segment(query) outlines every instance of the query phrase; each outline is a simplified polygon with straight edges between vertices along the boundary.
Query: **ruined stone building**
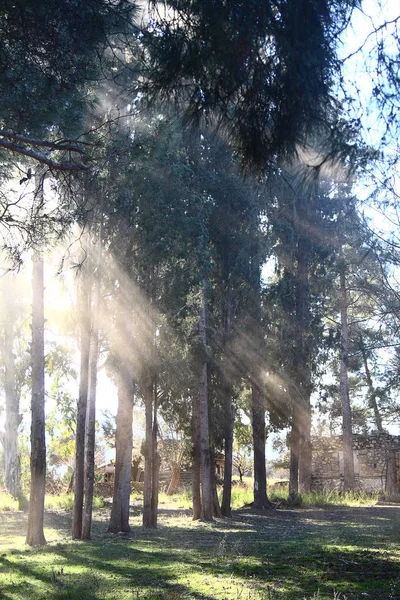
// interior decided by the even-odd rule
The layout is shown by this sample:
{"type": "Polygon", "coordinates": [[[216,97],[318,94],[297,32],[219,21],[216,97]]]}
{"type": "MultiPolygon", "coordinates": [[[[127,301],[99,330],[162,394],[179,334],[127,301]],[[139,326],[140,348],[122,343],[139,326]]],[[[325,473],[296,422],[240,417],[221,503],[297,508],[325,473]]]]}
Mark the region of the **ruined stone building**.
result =
{"type": "MultiPolygon", "coordinates": [[[[400,491],[400,436],[395,436],[385,433],[367,435],[353,434],[354,464],[357,488],[369,492],[386,492],[391,495],[398,495],[400,491]]],[[[319,490],[343,489],[343,464],[342,435],[332,437],[313,437],[312,442],[312,489],[319,490]]]]}

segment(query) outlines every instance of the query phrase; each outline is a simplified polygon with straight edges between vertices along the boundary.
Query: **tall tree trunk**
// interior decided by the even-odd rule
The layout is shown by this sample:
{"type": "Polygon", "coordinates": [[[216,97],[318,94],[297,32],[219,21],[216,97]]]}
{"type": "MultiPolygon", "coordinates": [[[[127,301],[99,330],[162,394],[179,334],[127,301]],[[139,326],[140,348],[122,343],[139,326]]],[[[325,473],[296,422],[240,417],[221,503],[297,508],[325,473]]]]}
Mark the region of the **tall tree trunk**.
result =
{"type": "Polygon", "coordinates": [[[258,242],[256,242],[251,259],[251,275],[252,295],[250,308],[252,320],[252,330],[253,344],[256,349],[250,368],[251,394],[251,416],[253,443],[254,467],[254,507],[258,509],[272,508],[267,496],[266,467],[266,456],[265,452],[266,436],[265,412],[264,384],[261,376],[264,342],[261,320],[261,275],[258,242]]]}
{"type": "Polygon", "coordinates": [[[87,265],[82,266],[82,279],[80,287],[79,296],[80,330],[80,369],[79,392],[77,411],[77,417],[75,439],[75,457],[74,480],[73,484],[74,488],[74,500],[72,522],[72,539],[81,539],[82,531],[84,490],[85,468],[84,464],[85,458],[85,435],[88,397],[89,381],[89,367],[91,320],[90,317],[91,295],[91,282],[87,270],[87,265]]]}
{"type": "Polygon", "coordinates": [[[154,520],[154,504],[153,493],[155,490],[153,479],[157,467],[154,462],[156,451],[153,447],[154,443],[154,424],[155,420],[154,416],[156,407],[154,406],[155,390],[154,377],[152,381],[144,386],[144,392],[143,392],[145,408],[146,433],[145,448],[144,488],[143,519],[143,528],[150,529],[156,528],[156,523],[154,520]]]}
{"type": "Polygon", "coordinates": [[[154,408],[153,415],[152,438],[152,469],[151,502],[151,519],[153,528],[157,528],[158,512],[159,479],[159,473],[161,460],[158,451],[158,392],[157,381],[155,377],[154,388],[154,408]]]}
{"type": "Polygon", "coordinates": [[[116,450],[115,473],[112,507],[108,531],[112,533],[124,532],[127,533],[131,531],[129,523],[129,508],[131,485],[132,455],[132,431],[134,396],[134,389],[132,371],[131,365],[120,359],[118,378],[118,410],[116,420],[116,431],[115,440],[116,450]]]}
{"type": "Polygon", "coordinates": [[[224,473],[223,492],[221,506],[221,514],[226,517],[231,517],[232,478],[233,472],[233,444],[234,412],[232,400],[233,394],[233,390],[232,385],[227,384],[223,390],[225,398],[225,418],[224,455],[224,473]]]}
{"type": "Polygon", "coordinates": [[[381,415],[379,409],[376,398],[376,395],[370,371],[366,352],[364,344],[362,339],[360,335],[360,346],[363,359],[364,368],[368,387],[369,395],[369,405],[372,409],[374,414],[374,418],[377,429],[380,434],[384,432],[381,415]]]}
{"type": "Polygon", "coordinates": [[[152,383],[148,383],[144,388],[143,394],[145,407],[145,454],[144,477],[144,489],[143,520],[143,528],[152,528],[151,500],[152,492],[152,444],[153,406],[153,387],[152,383]]]}
{"type": "Polygon", "coordinates": [[[5,419],[5,430],[3,439],[5,466],[5,485],[7,490],[13,497],[18,499],[21,505],[23,501],[20,460],[18,446],[18,430],[22,417],[19,413],[19,399],[16,388],[16,382],[15,361],[13,351],[15,322],[16,318],[14,305],[15,299],[15,287],[13,275],[8,275],[4,282],[7,287],[7,291],[3,286],[3,321],[4,341],[2,345],[2,356],[4,367],[5,419]]]}
{"type": "Polygon", "coordinates": [[[99,320],[101,285],[101,231],[98,242],[98,252],[95,277],[94,299],[92,312],[93,318],[89,359],[89,384],[85,439],[85,471],[84,494],[84,507],[81,539],[86,540],[91,539],[91,532],[93,501],[95,469],[95,444],[96,410],[97,377],[99,346],[99,320]]]}
{"type": "Polygon", "coordinates": [[[211,462],[210,477],[211,496],[212,506],[212,513],[213,517],[221,517],[221,508],[219,502],[217,487],[215,465],[215,453],[213,449],[210,449],[211,462]]]}
{"type": "Polygon", "coordinates": [[[294,411],[294,428],[292,432],[294,447],[293,465],[290,474],[294,479],[290,488],[294,493],[310,491],[311,487],[311,395],[310,344],[309,340],[310,336],[309,279],[309,266],[310,244],[309,237],[304,234],[304,223],[308,221],[302,209],[299,216],[295,210],[294,221],[295,227],[299,234],[296,252],[296,260],[295,317],[296,355],[294,359],[296,388],[295,392],[296,404],[294,411]],[[295,474],[295,464],[297,469],[295,474]]]}
{"type": "Polygon", "coordinates": [[[30,462],[31,472],[31,482],[28,521],[26,543],[32,546],[42,545],[46,544],[43,527],[44,517],[44,507],[46,476],[45,412],[45,385],[44,330],[44,265],[43,258],[36,253],[33,258],[32,309],[32,345],[31,349],[32,367],[31,442],[31,458],[30,462]]]}
{"type": "Polygon", "coordinates": [[[293,408],[291,432],[290,437],[290,451],[289,474],[289,495],[297,495],[299,492],[299,468],[300,446],[300,408],[297,402],[293,408]]]}
{"type": "Polygon", "coordinates": [[[311,433],[311,407],[310,396],[307,397],[302,416],[302,435],[300,443],[299,479],[299,489],[301,493],[310,492],[312,484],[312,456],[311,433]]]}
{"type": "MultiPolygon", "coordinates": [[[[201,474],[202,519],[208,521],[212,521],[213,509],[211,483],[211,462],[209,424],[208,380],[208,366],[207,359],[205,359],[201,368],[201,373],[199,389],[200,423],[200,452],[201,474]]],[[[202,299],[200,308],[199,329],[199,333],[203,344],[204,352],[206,351],[207,338],[206,331],[206,307],[207,303],[206,284],[204,281],[202,289],[202,299]]]]}
{"type": "Polygon", "coordinates": [[[196,392],[193,397],[192,406],[192,426],[193,448],[192,455],[193,453],[192,470],[193,474],[192,483],[192,496],[193,516],[193,520],[200,520],[202,511],[201,500],[201,462],[200,455],[201,457],[200,444],[200,415],[199,398],[196,392]]]}
{"type": "Polygon", "coordinates": [[[339,266],[340,280],[340,304],[341,326],[340,386],[340,390],[342,410],[343,426],[343,446],[344,468],[344,491],[354,490],[355,482],[353,447],[352,420],[349,394],[348,375],[348,359],[349,345],[348,322],[348,307],[346,283],[346,268],[342,251],[341,254],[341,262],[339,266]]]}
{"type": "Polygon", "coordinates": [[[231,517],[231,504],[232,484],[233,462],[233,445],[234,413],[232,398],[233,398],[232,370],[230,346],[231,342],[231,322],[232,296],[230,287],[228,287],[226,294],[226,302],[224,324],[224,381],[223,390],[225,418],[224,445],[224,474],[223,493],[221,507],[221,514],[226,517],[231,517]]]}
{"type": "Polygon", "coordinates": [[[258,384],[253,382],[252,387],[252,423],[253,441],[254,463],[254,508],[261,509],[272,508],[267,496],[266,473],[266,465],[265,446],[266,442],[265,419],[265,413],[264,396],[258,384]]]}

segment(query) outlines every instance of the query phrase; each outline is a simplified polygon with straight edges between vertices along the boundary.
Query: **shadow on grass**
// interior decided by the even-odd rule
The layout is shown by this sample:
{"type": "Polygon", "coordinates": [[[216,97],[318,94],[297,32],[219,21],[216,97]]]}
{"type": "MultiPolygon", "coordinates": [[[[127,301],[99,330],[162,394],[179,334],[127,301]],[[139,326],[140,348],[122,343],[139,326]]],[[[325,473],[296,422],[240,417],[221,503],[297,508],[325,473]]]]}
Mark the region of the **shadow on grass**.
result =
{"type": "MultiPolygon", "coordinates": [[[[161,511],[160,528],[155,531],[145,531],[137,525],[130,536],[114,536],[105,534],[106,525],[105,514],[94,521],[95,538],[91,543],[63,542],[36,550],[13,550],[0,558],[3,576],[0,598],[11,599],[21,598],[36,599],[42,598],[95,600],[132,598],[161,599],[194,598],[205,600],[228,598],[239,600],[243,584],[255,594],[251,598],[299,600],[319,592],[321,598],[333,598],[335,589],[350,599],[371,597],[375,600],[398,600],[400,596],[400,563],[397,555],[400,524],[400,509],[396,507],[351,508],[341,507],[336,509],[283,510],[265,513],[248,510],[236,511],[232,520],[218,520],[212,524],[194,524],[188,519],[175,519],[167,511],[161,511]]],[[[48,515],[52,527],[62,534],[69,534],[71,515],[59,512],[48,515]]],[[[10,523],[11,531],[17,530],[18,517],[10,523]]]]}

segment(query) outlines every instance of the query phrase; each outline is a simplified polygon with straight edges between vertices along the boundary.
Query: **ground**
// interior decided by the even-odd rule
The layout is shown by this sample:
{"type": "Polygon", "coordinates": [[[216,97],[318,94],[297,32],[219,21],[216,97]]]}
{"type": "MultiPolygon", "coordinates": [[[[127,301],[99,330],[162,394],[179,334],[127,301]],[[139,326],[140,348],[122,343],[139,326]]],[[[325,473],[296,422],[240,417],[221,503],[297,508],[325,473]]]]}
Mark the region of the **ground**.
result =
{"type": "Polygon", "coordinates": [[[46,536],[49,543],[46,548],[32,549],[23,546],[26,516],[19,512],[0,513],[0,599],[111,600],[180,600],[191,598],[199,600],[280,600],[327,599],[400,600],[400,505],[379,505],[370,507],[351,507],[279,509],[273,512],[262,513],[247,509],[235,511],[232,520],[217,519],[213,524],[193,522],[188,511],[164,507],[161,511],[159,528],[155,531],[142,531],[139,510],[135,507],[132,512],[133,531],[130,536],[117,536],[105,533],[109,511],[104,509],[95,512],[93,542],[86,543],[70,541],[71,513],[48,511],[46,515],[46,536]]]}

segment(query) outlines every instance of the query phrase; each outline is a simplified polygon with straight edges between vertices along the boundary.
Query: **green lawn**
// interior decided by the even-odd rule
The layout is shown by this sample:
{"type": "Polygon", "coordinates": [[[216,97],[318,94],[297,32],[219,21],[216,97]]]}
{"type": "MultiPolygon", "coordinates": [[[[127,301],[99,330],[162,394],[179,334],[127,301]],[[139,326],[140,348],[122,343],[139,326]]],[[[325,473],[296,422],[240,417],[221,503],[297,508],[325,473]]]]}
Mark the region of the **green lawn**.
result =
{"type": "Polygon", "coordinates": [[[186,512],[164,507],[161,511],[159,530],[145,533],[141,528],[139,510],[135,509],[132,515],[133,534],[129,537],[105,534],[108,509],[96,510],[93,541],[88,543],[72,542],[69,537],[71,515],[67,512],[48,511],[46,515],[46,535],[49,545],[41,550],[24,547],[26,516],[18,512],[0,512],[0,599],[111,600],[157,599],[172,600],[195,598],[200,600],[321,599],[400,600],[400,506],[391,506],[282,509],[264,514],[246,509],[235,512],[233,520],[217,520],[214,524],[194,523],[186,512]]]}

